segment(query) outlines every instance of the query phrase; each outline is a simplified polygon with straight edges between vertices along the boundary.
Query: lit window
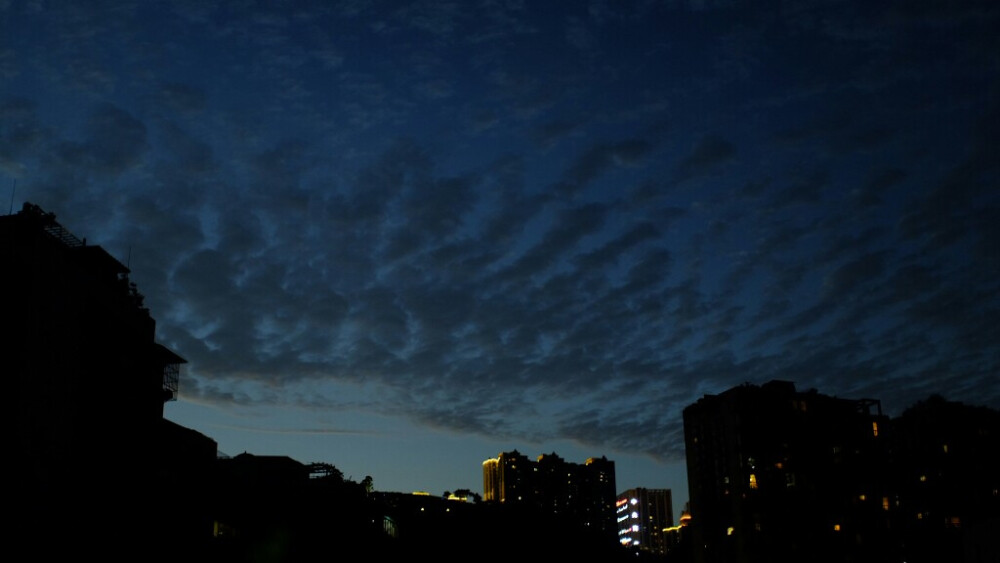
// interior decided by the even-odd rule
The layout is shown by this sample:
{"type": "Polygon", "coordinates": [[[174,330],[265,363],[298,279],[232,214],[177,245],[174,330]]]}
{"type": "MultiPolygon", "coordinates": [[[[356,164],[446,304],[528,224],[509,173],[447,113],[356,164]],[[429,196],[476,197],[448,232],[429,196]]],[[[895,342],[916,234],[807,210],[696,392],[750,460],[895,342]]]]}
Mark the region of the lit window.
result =
{"type": "Polygon", "coordinates": [[[750,474],[749,481],[749,485],[750,489],[757,489],[758,487],[756,478],[755,474],[750,474]]]}
{"type": "Polygon", "coordinates": [[[876,437],[878,436],[878,426],[877,422],[873,421],[872,424],[873,436],[876,437]]]}
{"type": "Polygon", "coordinates": [[[633,511],[631,514],[631,516],[634,520],[635,519],[639,518],[639,516],[638,512],[633,511]]]}
{"type": "Polygon", "coordinates": [[[860,494],[859,496],[859,500],[861,501],[865,501],[866,499],[866,495],[864,494],[860,494]]]}
{"type": "Polygon", "coordinates": [[[927,479],[926,475],[921,475],[919,478],[920,482],[926,482],[927,480],[927,479]]]}
{"type": "Polygon", "coordinates": [[[631,529],[632,532],[638,532],[639,530],[639,526],[637,525],[633,525],[631,529]]]}
{"type": "Polygon", "coordinates": [[[734,531],[734,527],[731,526],[727,528],[727,536],[729,536],[733,535],[734,531]]]}
{"type": "Polygon", "coordinates": [[[835,532],[836,531],[840,531],[841,529],[841,528],[840,524],[834,524],[833,528],[835,532]]]}
{"type": "Polygon", "coordinates": [[[943,451],[944,453],[948,453],[948,446],[947,444],[943,444],[943,451]]]}
{"type": "Polygon", "coordinates": [[[889,498],[885,495],[882,499],[882,507],[884,511],[888,511],[890,507],[889,498]]]}

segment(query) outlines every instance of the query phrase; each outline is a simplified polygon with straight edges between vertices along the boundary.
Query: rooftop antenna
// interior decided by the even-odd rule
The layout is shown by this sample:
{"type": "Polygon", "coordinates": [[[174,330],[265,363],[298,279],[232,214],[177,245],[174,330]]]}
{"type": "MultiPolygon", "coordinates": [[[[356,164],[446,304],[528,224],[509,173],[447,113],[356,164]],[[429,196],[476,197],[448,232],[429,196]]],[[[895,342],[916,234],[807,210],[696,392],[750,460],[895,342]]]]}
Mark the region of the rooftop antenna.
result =
{"type": "Polygon", "coordinates": [[[12,215],[13,211],[13,207],[14,197],[16,186],[16,178],[12,180],[12,191],[10,203],[9,215],[12,215]]]}

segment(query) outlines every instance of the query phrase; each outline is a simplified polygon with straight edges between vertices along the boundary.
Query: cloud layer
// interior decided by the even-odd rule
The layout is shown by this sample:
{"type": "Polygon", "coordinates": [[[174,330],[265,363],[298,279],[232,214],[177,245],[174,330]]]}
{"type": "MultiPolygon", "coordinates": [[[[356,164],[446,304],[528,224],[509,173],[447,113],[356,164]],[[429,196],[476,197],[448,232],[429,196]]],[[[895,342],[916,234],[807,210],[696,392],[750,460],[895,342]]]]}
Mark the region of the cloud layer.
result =
{"type": "Polygon", "coordinates": [[[787,379],[832,395],[879,398],[892,413],[936,391],[952,399],[1000,407],[1000,302],[998,99],[998,8],[987,2],[944,7],[931,3],[787,3],[766,15],[723,3],[638,2],[547,8],[519,2],[483,2],[480,7],[423,1],[390,11],[365,2],[318,3],[286,8],[251,2],[239,9],[180,3],[53,8],[19,1],[0,4],[4,46],[0,48],[0,172],[17,183],[16,197],[56,212],[65,226],[127,262],[158,323],[158,337],[188,359],[182,393],[204,401],[295,404],[308,408],[350,407],[403,415],[430,427],[521,440],[567,439],[671,460],[683,457],[681,410],[701,396],[747,381],[787,379]],[[329,382],[365,385],[366,393],[348,398],[327,392],[329,382]]]}

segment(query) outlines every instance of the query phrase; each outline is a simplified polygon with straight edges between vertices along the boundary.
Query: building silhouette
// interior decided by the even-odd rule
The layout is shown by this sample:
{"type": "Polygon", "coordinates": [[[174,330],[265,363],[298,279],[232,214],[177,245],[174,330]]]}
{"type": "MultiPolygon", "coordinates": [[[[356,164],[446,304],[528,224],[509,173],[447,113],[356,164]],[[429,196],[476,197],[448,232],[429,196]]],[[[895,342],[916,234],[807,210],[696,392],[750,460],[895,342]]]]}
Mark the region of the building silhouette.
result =
{"type": "Polygon", "coordinates": [[[673,526],[672,494],[669,489],[632,488],[619,494],[616,501],[616,518],[618,539],[622,545],[639,551],[659,555],[665,555],[669,546],[663,531],[673,526]]]}
{"type": "Polygon", "coordinates": [[[515,450],[501,453],[497,457],[483,461],[484,489],[483,500],[520,508],[549,519],[557,526],[580,529],[603,541],[613,541],[616,535],[614,508],[616,496],[614,462],[604,457],[587,459],[584,464],[569,463],[555,453],[539,455],[535,462],[515,450]]]}
{"type": "Polygon", "coordinates": [[[685,409],[683,414],[695,561],[709,562],[842,561],[880,561],[896,551],[890,530],[893,506],[888,473],[888,418],[882,414],[878,400],[834,398],[811,391],[798,392],[791,382],[773,381],[760,386],[745,384],[716,395],[707,395],[685,409]]]}
{"type": "Polygon", "coordinates": [[[983,563],[1000,561],[1000,439],[1000,411],[948,401],[938,395],[913,405],[892,421],[892,468],[894,491],[895,530],[900,537],[901,559],[913,563],[940,561],[983,563]]]}
{"type": "Polygon", "coordinates": [[[13,397],[7,454],[12,461],[10,480],[16,493],[6,506],[16,526],[12,536],[41,550],[73,545],[83,554],[91,547],[107,554],[132,543],[147,547],[183,533],[178,521],[192,522],[193,505],[171,506],[167,499],[180,499],[197,488],[198,473],[215,458],[215,441],[163,420],[163,403],[177,398],[179,365],[185,360],[155,341],[155,323],[135,285],[129,282],[129,269],[99,246],[89,245],[56,222],[55,215],[27,202],[19,213],[0,217],[0,295],[4,295],[0,341],[9,396],[13,397]],[[54,525],[62,542],[51,542],[54,525]]]}

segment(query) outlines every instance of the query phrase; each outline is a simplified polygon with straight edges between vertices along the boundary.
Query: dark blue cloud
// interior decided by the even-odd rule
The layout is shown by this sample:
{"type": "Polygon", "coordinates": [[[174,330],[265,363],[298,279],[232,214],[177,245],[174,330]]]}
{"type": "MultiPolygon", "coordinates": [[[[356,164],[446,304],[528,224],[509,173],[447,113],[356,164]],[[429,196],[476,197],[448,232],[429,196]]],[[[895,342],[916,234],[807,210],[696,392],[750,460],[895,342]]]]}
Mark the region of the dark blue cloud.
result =
{"type": "Polygon", "coordinates": [[[959,400],[998,406],[998,274],[996,93],[997,11],[991,4],[794,2],[760,12],[732,2],[641,2],[554,6],[516,3],[417,3],[391,10],[369,2],[278,5],[132,4],[119,9],[33,8],[17,2],[0,6],[4,46],[0,48],[0,172],[17,183],[17,196],[56,212],[67,227],[128,261],[166,342],[188,359],[182,395],[214,404],[276,404],[400,415],[437,430],[524,441],[567,440],[672,460],[682,456],[680,411],[699,397],[747,381],[786,378],[830,394],[877,397],[891,413],[934,391],[959,400]],[[350,398],[334,396],[331,383],[363,389],[350,398]]]}

